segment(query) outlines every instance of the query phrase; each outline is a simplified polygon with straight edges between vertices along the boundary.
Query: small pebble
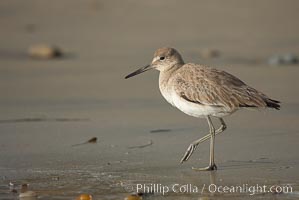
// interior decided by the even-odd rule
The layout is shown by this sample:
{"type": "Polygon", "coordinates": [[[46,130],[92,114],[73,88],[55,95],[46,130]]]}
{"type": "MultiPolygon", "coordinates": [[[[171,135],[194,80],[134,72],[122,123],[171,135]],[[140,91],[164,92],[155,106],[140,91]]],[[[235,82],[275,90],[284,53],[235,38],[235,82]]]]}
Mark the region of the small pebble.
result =
{"type": "Polygon", "coordinates": [[[15,184],[11,182],[9,184],[10,189],[14,189],[15,188],[15,184]]]}
{"type": "Polygon", "coordinates": [[[20,199],[21,198],[25,198],[26,196],[26,198],[31,197],[37,197],[37,196],[36,192],[32,191],[25,191],[27,192],[23,192],[19,194],[20,199]]]}
{"type": "Polygon", "coordinates": [[[59,181],[60,179],[60,177],[59,176],[55,176],[51,178],[53,181],[59,181]]]}
{"type": "Polygon", "coordinates": [[[54,46],[48,45],[34,45],[30,47],[29,47],[28,51],[28,55],[33,58],[42,59],[51,59],[61,57],[63,54],[60,48],[54,46]]]}
{"type": "Polygon", "coordinates": [[[88,194],[82,194],[75,199],[77,200],[92,200],[92,196],[88,194]]]}
{"type": "Polygon", "coordinates": [[[279,65],[283,64],[283,59],[278,55],[273,55],[275,56],[271,56],[268,60],[268,64],[271,65],[279,65]]]}
{"type": "Polygon", "coordinates": [[[94,137],[90,139],[86,142],[89,143],[97,143],[97,137],[94,137]]]}
{"type": "Polygon", "coordinates": [[[9,191],[12,193],[17,193],[19,192],[15,189],[13,189],[9,191]]]}
{"type": "Polygon", "coordinates": [[[286,64],[294,64],[298,63],[298,57],[295,55],[291,53],[289,53],[284,55],[283,54],[283,59],[286,64]]]}
{"type": "Polygon", "coordinates": [[[297,64],[299,62],[299,58],[295,55],[291,53],[287,53],[287,54],[278,55],[274,55],[269,58],[268,60],[268,64],[271,65],[275,66],[280,65],[288,65],[297,64]]]}
{"type": "Polygon", "coordinates": [[[140,195],[136,194],[132,194],[128,196],[124,199],[127,200],[142,200],[142,197],[140,195]]]}
{"type": "Polygon", "coordinates": [[[28,188],[29,188],[29,184],[25,184],[27,183],[21,185],[21,187],[20,192],[23,193],[27,192],[28,188]]]}

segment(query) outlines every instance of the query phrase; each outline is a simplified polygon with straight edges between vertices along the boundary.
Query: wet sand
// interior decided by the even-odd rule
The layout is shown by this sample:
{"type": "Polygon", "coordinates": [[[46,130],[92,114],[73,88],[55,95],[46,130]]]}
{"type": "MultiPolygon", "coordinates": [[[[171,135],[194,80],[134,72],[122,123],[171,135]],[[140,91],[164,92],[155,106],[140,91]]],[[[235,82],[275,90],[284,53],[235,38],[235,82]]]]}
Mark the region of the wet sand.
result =
{"type": "MultiPolygon", "coordinates": [[[[36,191],[40,199],[73,199],[81,193],[89,193],[96,199],[123,199],[132,192],[130,187],[139,184],[160,184],[171,188],[175,184],[192,184],[200,189],[213,183],[224,186],[249,185],[291,185],[294,192],[290,194],[279,194],[265,193],[253,195],[258,199],[298,199],[299,181],[298,131],[299,109],[298,78],[299,66],[269,66],[266,61],[270,55],[288,52],[299,53],[298,1],[228,1],[224,2],[192,1],[188,2],[160,1],[143,2],[137,1],[120,2],[82,1],[44,2],[46,1],[23,1],[0,2],[0,92],[0,199],[17,199],[17,194],[10,193],[8,183],[30,183],[30,190],[36,191]],[[203,167],[208,164],[209,142],[202,144],[187,163],[180,165],[179,161],[191,141],[204,135],[208,129],[206,121],[189,117],[169,105],[162,97],[158,89],[158,72],[148,72],[133,79],[124,80],[124,75],[150,62],[154,50],[163,46],[172,46],[180,51],[185,61],[214,65],[237,76],[250,85],[281,101],[283,106],[280,111],[271,110],[255,111],[242,110],[225,119],[229,128],[216,138],[216,160],[219,170],[215,172],[193,172],[190,167],[203,167]],[[59,60],[34,60],[25,55],[29,46],[37,43],[48,43],[60,46],[69,55],[59,60]],[[202,49],[218,49],[221,53],[219,58],[210,59],[199,57],[202,49]],[[86,141],[93,137],[98,137],[98,143],[72,146],[86,141]],[[170,131],[154,132],[158,129],[166,129],[170,131]],[[128,148],[138,146],[145,148],[128,148]]],[[[205,188],[203,192],[180,193],[170,192],[164,195],[158,193],[147,195],[145,199],[252,199],[250,193],[211,193],[205,188]]]]}

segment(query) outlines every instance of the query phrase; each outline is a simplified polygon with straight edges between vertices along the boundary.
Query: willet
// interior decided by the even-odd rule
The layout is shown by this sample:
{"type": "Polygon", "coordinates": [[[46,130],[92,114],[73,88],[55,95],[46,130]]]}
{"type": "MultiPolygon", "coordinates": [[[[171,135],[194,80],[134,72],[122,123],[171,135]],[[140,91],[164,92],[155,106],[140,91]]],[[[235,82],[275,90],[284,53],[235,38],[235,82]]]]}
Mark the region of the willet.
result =
{"type": "Polygon", "coordinates": [[[209,134],[191,143],[182,158],[181,163],[188,160],[194,151],[200,143],[210,139],[210,159],[209,166],[204,168],[192,168],[196,170],[216,170],[217,168],[214,159],[215,136],[223,132],[227,127],[222,117],[229,115],[242,108],[269,108],[280,109],[279,101],[270,98],[261,92],[247,85],[242,81],[236,77],[224,71],[206,66],[191,63],[185,64],[181,56],[178,51],[172,48],[161,48],[155,51],[153,62],[151,64],[141,68],[130,74],[125,77],[126,79],[151,69],[156,69],[160,71],[159,80],[159,88],[164,98],[172,105],[188,115],[199,118],[206,118],[209,126],[209,134]],[[216,131],[212,122],[211,117],[219,118],[221,125],[216,131]]]}

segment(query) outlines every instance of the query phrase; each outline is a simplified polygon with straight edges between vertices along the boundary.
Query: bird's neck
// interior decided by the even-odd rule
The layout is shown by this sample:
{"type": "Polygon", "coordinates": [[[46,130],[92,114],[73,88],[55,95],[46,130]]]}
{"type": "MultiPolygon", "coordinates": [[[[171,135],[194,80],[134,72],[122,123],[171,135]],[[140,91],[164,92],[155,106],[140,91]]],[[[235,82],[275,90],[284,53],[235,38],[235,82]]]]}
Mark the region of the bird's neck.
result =
{"type": "Polygon", "coordinates": [[[181,64],[177,64],[172,67],[169,69],[164,71],[160,71],[159,78],[159,84],[160,86],[164,86],[167,85],[167,84],[169,80],[171,76],[172,78],[172,74],[176,72],[183,64],[179,63],[181,64]]]}

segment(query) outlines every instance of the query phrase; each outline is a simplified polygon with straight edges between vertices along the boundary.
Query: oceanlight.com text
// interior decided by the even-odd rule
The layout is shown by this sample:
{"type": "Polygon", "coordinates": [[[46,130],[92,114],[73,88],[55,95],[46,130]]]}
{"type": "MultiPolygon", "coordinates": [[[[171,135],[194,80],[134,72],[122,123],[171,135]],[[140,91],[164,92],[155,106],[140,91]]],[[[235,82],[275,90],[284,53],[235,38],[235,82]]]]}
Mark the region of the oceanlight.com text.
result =
{"type": "Polygon", "coordinates": [[[181,184],[177,183],[169,185],[165,185],[157,183],[152,183],[150,184],[145,184],[127,185],[126,190],[131,192],[142,193],[149,193],[160,194],[164,195],[168,193],[201,193],[199,194],[206,193],[246,193],[250,195],[260,194],[265,193],[277,193],[275,194],[284,193],[292,193],[293,189],[291,185],[262,185],[258,184],[252,185],[248,184],[236,185],[228,185],[206,184],[199,185],[189,184],[181,184]]]}

